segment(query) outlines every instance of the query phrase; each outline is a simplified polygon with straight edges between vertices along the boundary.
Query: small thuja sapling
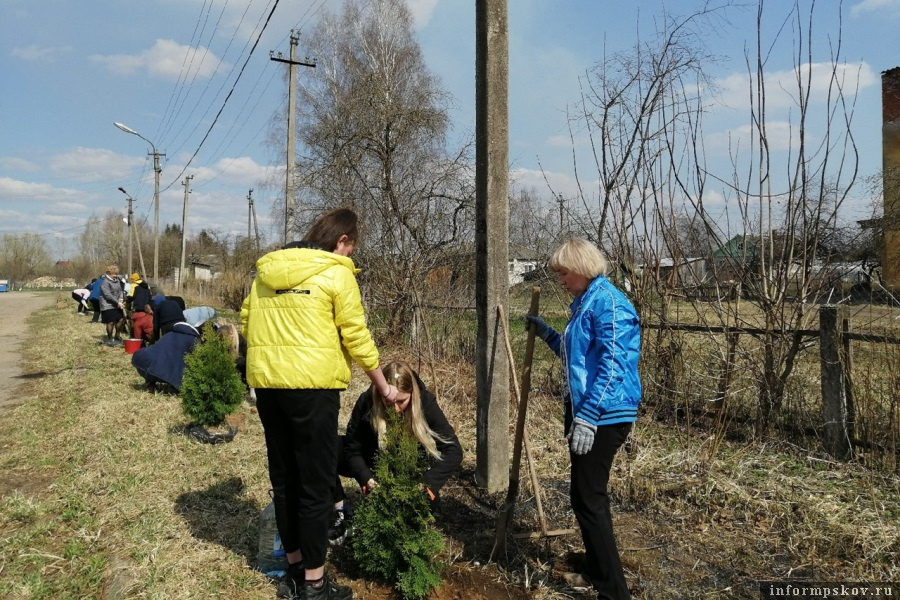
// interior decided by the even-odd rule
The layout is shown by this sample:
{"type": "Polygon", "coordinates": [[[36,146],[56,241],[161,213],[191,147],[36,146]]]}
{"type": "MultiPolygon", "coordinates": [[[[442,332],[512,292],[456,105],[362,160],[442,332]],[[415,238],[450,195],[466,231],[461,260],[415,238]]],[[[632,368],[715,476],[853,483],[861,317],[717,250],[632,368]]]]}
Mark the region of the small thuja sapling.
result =
{"type": "Polygon", "coordinates": [[[361,570],[369,576],[393,585],[405,600],[422,599],[440,585],[444,565],[434,559],[444,548],[443,536],[433,527],[434,520],[422,479],[425,463],[417,441],[405,426],[401,415],[388,409],[385,438],[377,459],[375,478],[380,485],[367,495],[354,516],[354,532],[351,543],[354,557],[361,570]]]}
{"type": "Polygon", "coordinates": [[[222,425],[227,415],[235,411],[243,400],[245,390],[226,340],[216,333],[211,323],[207,322],[203,328],[203,340],[185,358],[185,368],[181,390],[182,406],[184,412],[193,422],[202,427],[212,427],[222,425]]]}

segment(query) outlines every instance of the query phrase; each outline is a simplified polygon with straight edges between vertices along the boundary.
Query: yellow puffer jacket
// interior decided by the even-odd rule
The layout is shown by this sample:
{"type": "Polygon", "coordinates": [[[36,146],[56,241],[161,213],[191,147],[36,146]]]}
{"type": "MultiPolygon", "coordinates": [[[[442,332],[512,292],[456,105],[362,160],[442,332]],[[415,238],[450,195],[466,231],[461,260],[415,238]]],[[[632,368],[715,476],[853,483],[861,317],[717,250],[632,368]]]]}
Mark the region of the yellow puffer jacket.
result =
{"type": "Polygon", "coordinates": [[[351,357],[365,372],[377,368],[379,355],[366,324],[354,263],[350,258],[320,250],[300,248],[273,251],[257,260],[257,274],[249,295],[243,302],[241,313],[243,334],[247,342],[247,382],[251,387],[285,389],[345,389],[350,381],[350,361],[351,357]]]}

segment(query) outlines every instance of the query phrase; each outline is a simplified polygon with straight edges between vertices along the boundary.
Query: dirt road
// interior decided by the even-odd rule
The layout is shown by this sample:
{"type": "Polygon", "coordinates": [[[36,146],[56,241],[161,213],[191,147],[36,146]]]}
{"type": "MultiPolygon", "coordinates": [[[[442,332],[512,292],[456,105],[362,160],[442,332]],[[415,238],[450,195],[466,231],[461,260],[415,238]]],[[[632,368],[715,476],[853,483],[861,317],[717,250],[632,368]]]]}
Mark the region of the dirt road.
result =
{"type": "Polygon", "coordinates": [[[33,312],[54,303],[57,295],[52,293],[10,292],[0,293],[0,413],[25,400],[14,393],[21,383],[20,346],[27,336],[28,327],[26,321],[27,317],[33,312]]]}

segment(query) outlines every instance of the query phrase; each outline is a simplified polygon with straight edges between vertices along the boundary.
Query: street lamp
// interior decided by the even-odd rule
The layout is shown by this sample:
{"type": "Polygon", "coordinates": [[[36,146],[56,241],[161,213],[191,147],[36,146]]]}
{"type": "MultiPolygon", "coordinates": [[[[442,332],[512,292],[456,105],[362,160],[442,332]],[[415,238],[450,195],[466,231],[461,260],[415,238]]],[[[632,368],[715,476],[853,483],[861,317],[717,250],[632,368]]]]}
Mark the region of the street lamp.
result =
{"type": "Polygon", "coordinates": [[[159,247],[159,181],[161,172],[160,161],[160,156],[166,155],[158,153],[154,144],[149,140],[141,135],[136,131],[119,122],[114,122],[114,125],[119,129],[125,132],[136,136],[150,144],[153,151],[155,179],[154,195],[154,279],[158,285],[159,279],[158,263],[159,247]]]}

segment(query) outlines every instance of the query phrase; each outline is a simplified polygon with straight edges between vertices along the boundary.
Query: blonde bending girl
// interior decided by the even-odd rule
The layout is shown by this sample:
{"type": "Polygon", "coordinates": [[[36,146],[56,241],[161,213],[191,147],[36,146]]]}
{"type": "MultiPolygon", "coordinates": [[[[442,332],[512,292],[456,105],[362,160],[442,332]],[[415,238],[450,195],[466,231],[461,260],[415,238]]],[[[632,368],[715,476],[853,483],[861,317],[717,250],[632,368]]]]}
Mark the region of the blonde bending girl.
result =
{"type": "MultiPolygon", "coordinates": [[[[403,415],[405,426],[418,442],[428,464],[423,476],[423,483],[433,511],[437,509],[440,490],[458,468],[462,460],[462,449],[455,432],[440,407],[433,393],[428,390],[417,374],[405,361],[393,361],[381,368],[385,379],[397,388],[399,394],[390,399],[381,394],[374,385],[358,397],[347,426],[346,435],[342,437],[343,449],[339,469],[339,475],[354,478],[366,493],[379,485],[374,478],[375,462],[386,432],[386,411],[391,409],[403,415]]],[[[339,480],[335,490],[335,505],[338,511],[342,510],[344,495],[339,480]]]]}

